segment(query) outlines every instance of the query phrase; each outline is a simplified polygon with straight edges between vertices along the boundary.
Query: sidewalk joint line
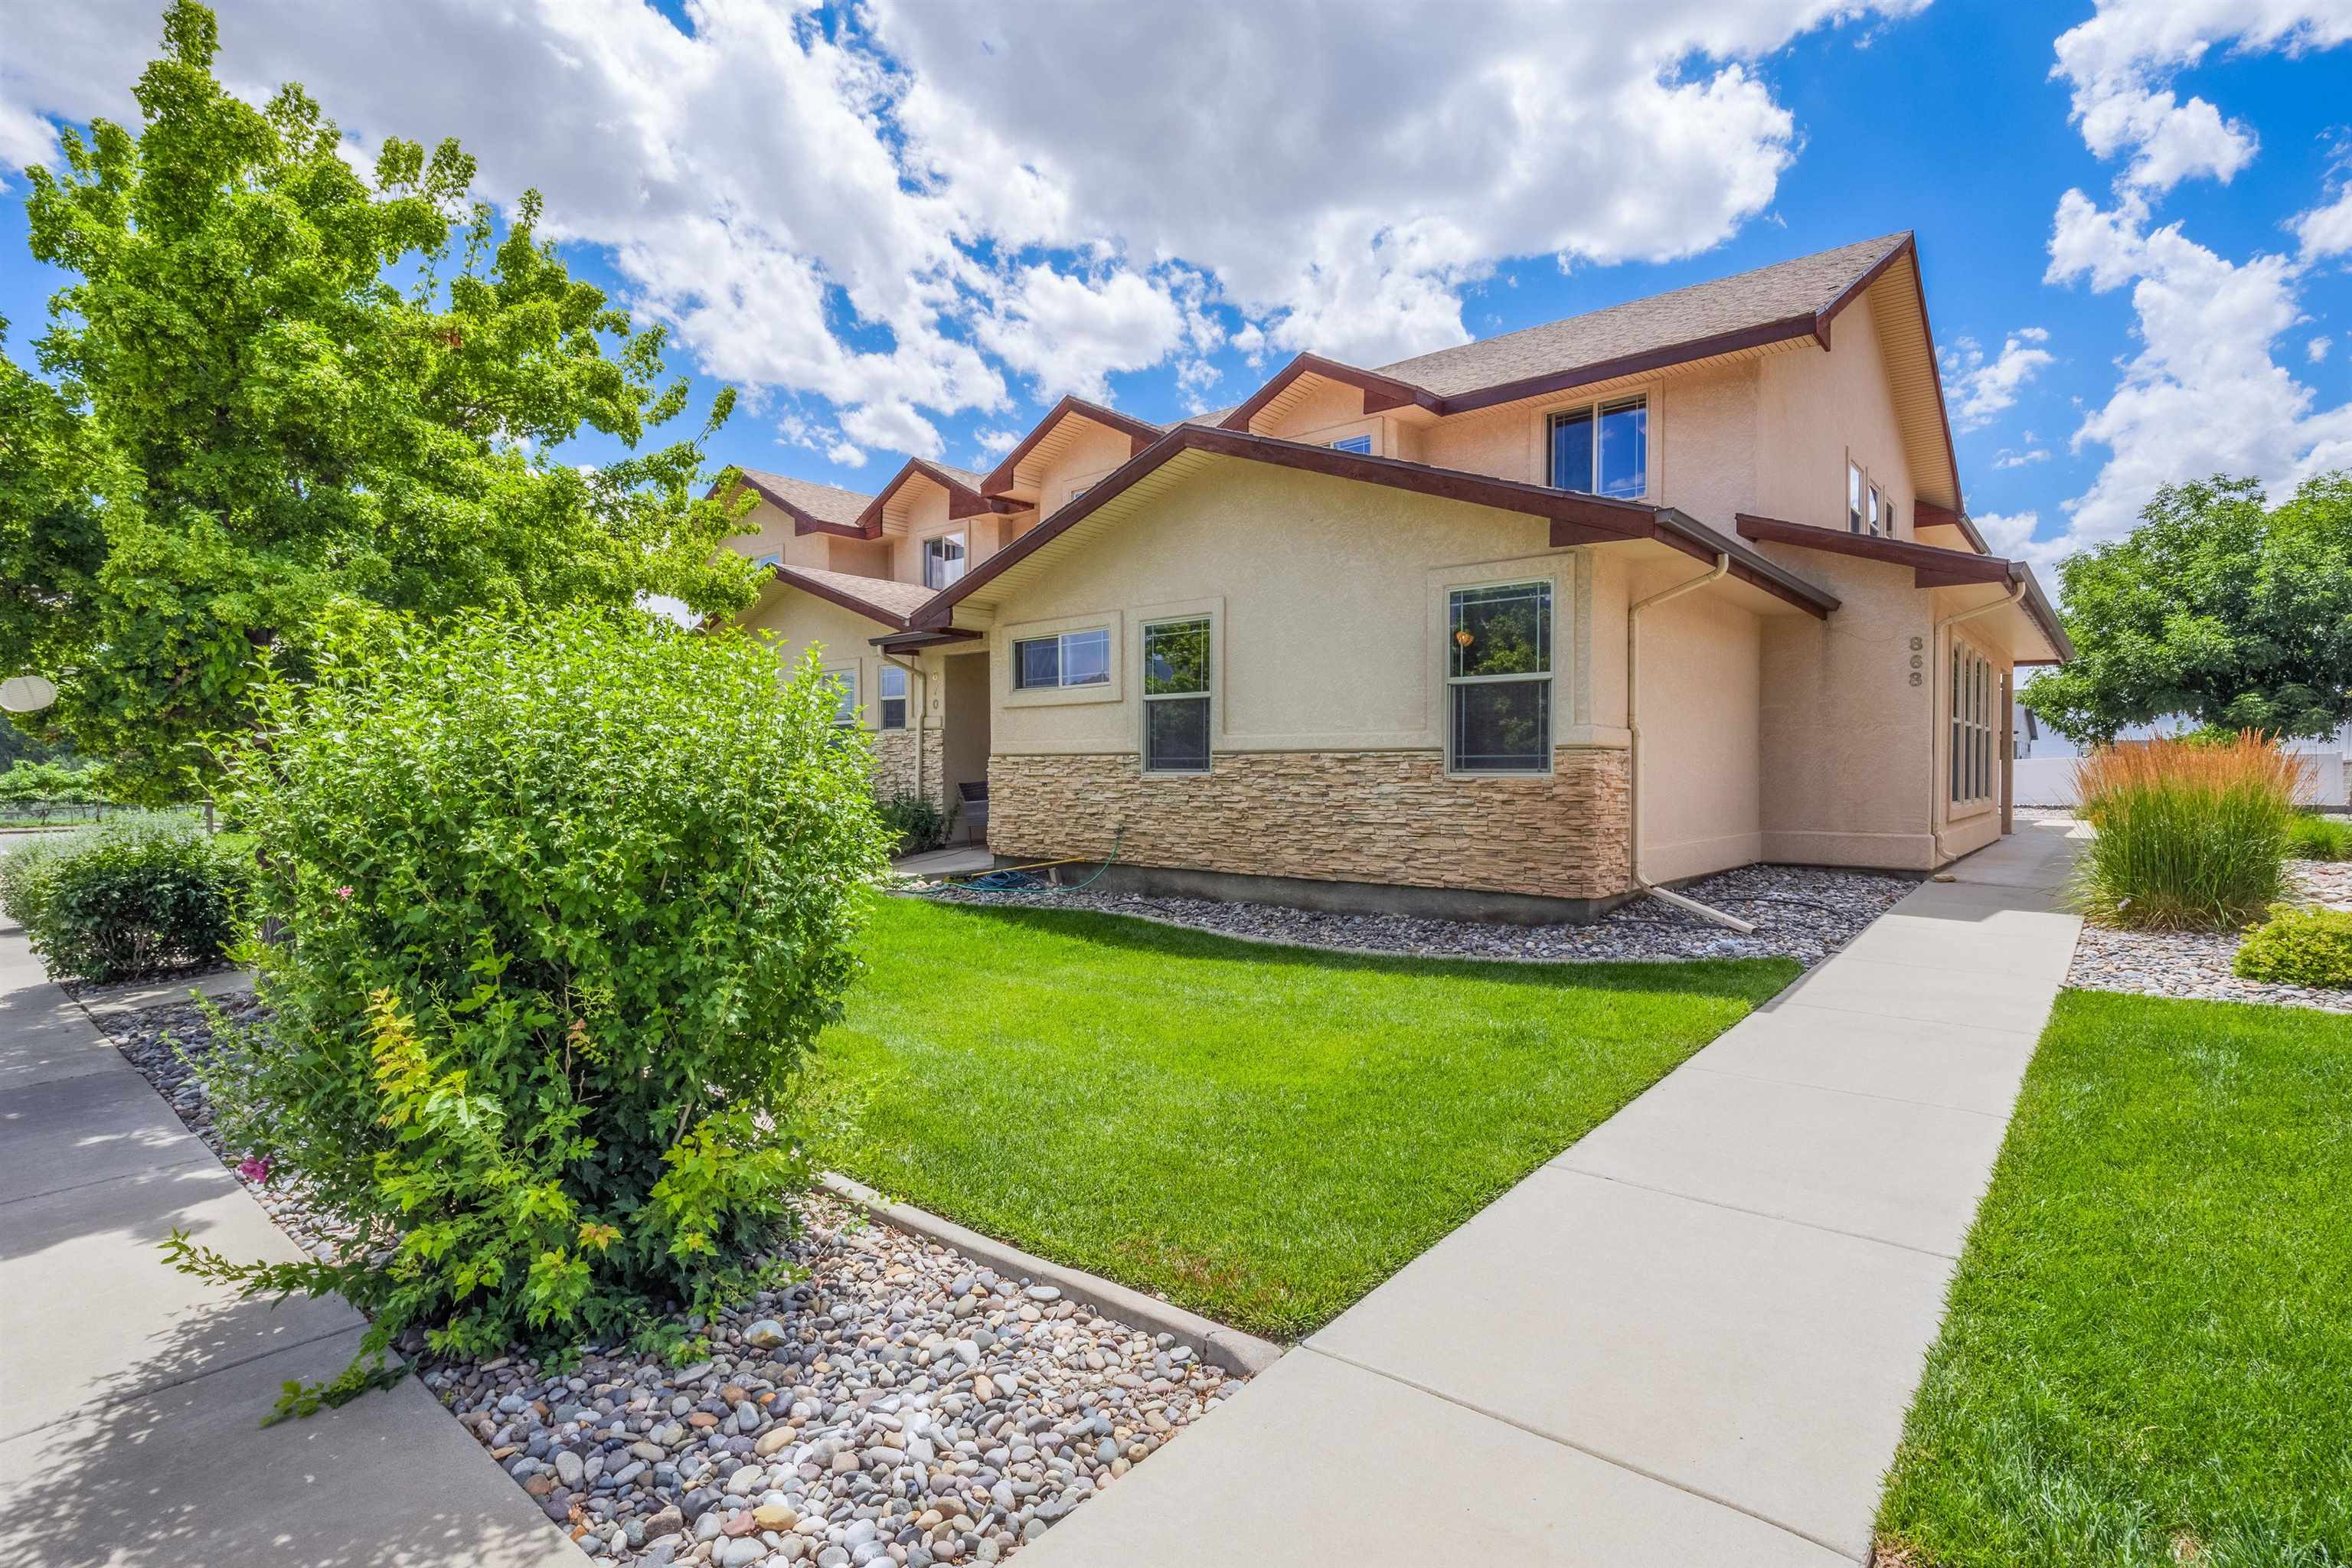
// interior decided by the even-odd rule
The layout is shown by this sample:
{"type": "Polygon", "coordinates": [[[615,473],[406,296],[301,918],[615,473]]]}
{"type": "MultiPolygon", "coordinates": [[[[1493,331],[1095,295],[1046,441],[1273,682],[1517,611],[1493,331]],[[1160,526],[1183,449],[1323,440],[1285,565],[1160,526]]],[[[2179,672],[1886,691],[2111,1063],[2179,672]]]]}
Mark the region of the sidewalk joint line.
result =
{"type": "MultiPolygon", "coordinates": [[[[199,1143],[199,1152],[184,1160],[70,1184],[61,1187],[0,1200],[1,1208],[98,1186],[183,1171],[191,1165],[211,1163],[217,1164],[217,1158],[209,1148],[199,1143]]],[[[228,1167],[220,1166],[226,1173],[228,1167]]]]}
{"type": "MultiPolygon", "coordinates": [[[[1690,1059],[1681,1065],[1690,1070],[1747,1082],[1767,1083],[1780,1087],[1869,1099],[1885,1102],[1951,1111],[1955,1113],[1993,1119],[1997,1114],[1970,1108],[1822,1084],[1800,1083],[1713,1067],[1690,1059]]],[[[2006,1114],[1997,1118],[2006,1122],[2006,1114]]]]}
{"type": "Polygon", "coordinates": [[[1665,1187],[1559,1163],[1575,1146],[1538,1169],[1610,1183],[1720,1209],[1763,1218],[1956,1263],[1958,1255],[1798,1217],[1745,1206],[1665,1187]]]}
{"type": "Polygon", "coordinates": [[[1678,1480],[1476,1403],[1324,1347],[1309,1338],[1299,1347],[1355,1369],[1418,1392],[1694,1498],[1734,1511],[1857,1563],[1867,1562],[1832,1543],[1754,1509],[1678,1480]]]}

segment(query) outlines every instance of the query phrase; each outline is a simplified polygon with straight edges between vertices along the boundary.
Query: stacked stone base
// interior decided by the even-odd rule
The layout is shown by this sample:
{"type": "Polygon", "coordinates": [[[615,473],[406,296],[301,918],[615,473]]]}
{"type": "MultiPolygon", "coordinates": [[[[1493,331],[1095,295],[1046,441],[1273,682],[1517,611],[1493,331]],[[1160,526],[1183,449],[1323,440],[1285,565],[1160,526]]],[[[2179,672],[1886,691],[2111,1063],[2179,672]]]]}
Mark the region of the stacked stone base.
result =
{"type": "Polygon", "coordinates": [[[919,793],[945,810],[949,805],[949,791],[945,781],[943,732],[935,727],[920,731],[920,784],[918,787],[918,732],[908,730],[877,731],[870,736],[874,789],[878,799],[919,793]]]}
{"type": "Polygon", "coordinates": [[[1116,846],[1120,863],[1251,876],[1476,890],[1577,900],[1609,898],[1629,884],[1627,759],[1622,749],[1562,747],[1551,776],[1448,777],[1439,751],[1246,752],[1219,755],[1208,774],[1144,776],[1135,753],[996,755],[991,759],[990,847],[998,856],[1106,859],[1116,846]]]}

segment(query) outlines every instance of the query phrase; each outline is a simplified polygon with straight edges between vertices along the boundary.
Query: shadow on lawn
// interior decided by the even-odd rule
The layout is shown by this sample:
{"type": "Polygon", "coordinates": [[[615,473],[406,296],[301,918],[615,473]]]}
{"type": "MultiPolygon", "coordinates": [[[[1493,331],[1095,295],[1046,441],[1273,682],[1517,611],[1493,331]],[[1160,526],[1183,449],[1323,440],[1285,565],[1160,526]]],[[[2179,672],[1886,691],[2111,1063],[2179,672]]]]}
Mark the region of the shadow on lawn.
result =
{"type": "Polygon", "coordinates": [[[1583,990],[1761,999],[1753,977],[1760,965],[1784,969],[1783,985],[1800,972],[1793,959],[1685,959],[1658,962],[1511,961],[1444,956],[1420,957],[1355,952],[1251,940],[1101,911],[998,904],[982,905],[921,900],[953,919],[1015,927],[1046,936],[1079,940],[1136,952],[1319,970],[1483,981],[1543,990],[1583,990]]]}

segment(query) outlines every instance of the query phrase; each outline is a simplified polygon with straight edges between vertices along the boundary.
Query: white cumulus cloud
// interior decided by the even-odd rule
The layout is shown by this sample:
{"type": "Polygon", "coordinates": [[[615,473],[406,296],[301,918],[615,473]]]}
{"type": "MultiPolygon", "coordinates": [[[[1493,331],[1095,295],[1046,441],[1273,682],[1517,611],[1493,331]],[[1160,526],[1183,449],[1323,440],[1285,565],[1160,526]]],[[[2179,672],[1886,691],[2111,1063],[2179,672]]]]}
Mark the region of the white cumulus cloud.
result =
{"type": "Polygon", "coordinates": [[[1990,358],[1971,339],[1960,338],[1944,356],[1943,374],[1951,396],[1950,418],[1959,431],[1980,428],[2014,405],[2021,389],[2043,367],[2055,363],[2054,356],[2042,346],[2050,340],[2046,328],[2024,327],[2008,335],[2000,353],[1990,358]]]}

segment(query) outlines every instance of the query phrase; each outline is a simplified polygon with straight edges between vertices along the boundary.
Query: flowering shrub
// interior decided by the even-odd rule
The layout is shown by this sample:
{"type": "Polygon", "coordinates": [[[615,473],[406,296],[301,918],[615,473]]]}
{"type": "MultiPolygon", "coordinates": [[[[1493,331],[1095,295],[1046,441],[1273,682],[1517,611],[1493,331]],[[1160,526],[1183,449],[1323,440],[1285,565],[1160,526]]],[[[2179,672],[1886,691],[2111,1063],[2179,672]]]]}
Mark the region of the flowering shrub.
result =
{"type": "MultiPolygon", "coordinates": [[[[358,1224],[349,1253],[322,1265],[240,1265],[175,1237],[181,1267],[259,1292],[340,1290],[375,1318],[363,1359],[415,1324],[438,1350],[483,1354],[514,1341],[628,1337],[676,1306],[704,1307],[748,1284],[743,1260],[773,1241],[806,1169],[791,1135],[798,1069],[851,978],[864,893],[886,864],[862,748],[835,728],[834,698],[813,662],[782,682],[771,652],[740,637],[683,634],[633,612],[580,610],[522,623],[469,616],[439,639],[379,624],[332,642],[306,693],[274,679],[262,685],[257,730],[230,754],[228,811],[261,848],[257,910],[275,920],[272,942],[248,944],[272,1021],[232,1037],[206,1070],[224,1135],[358,1224]]],[[[363,1388],[373,1374],[356,1367],[335,1394],[363,1388]]]]}

